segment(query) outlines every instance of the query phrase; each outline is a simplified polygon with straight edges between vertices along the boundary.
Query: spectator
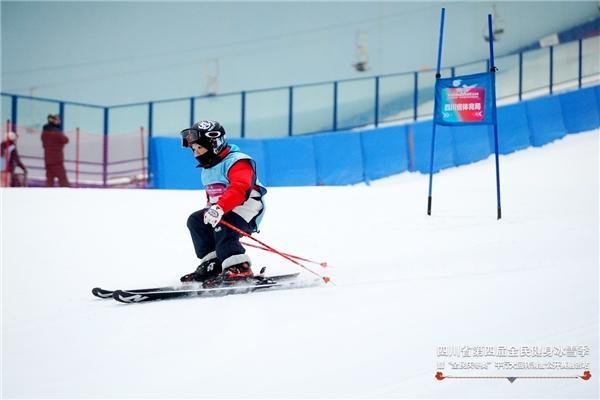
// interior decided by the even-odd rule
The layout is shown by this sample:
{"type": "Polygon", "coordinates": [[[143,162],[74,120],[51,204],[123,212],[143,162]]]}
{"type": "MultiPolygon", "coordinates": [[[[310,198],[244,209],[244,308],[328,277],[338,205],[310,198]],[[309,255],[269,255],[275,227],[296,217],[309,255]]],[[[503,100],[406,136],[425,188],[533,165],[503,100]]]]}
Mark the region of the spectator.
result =
{"type": "Polygon", "coordinates": [[[20,159],[17,149],[17,143],[18,135],[14,132],[10,131],[7,136],[7,139],[0,144],[1,178],[2,186],[9,186],[14,187],[21,186],[25,186],[26,177],[22,183],[19,178],[20,175],[26,176],[27,172],[27,169],[20,159]],[[18,174],[14,173],[17,166],[22,169],[23,174],[18,174]]]}
{"type": "Polygon", "coordinates": [[[63,151],[64,147],[69,141],[68,137],[63,133],[62,129],[60,116],[56,114],[51,114],[47,116],[49,122],[43,126],[43,131],[41,137],[43,143],[45,163],[46,173],[46,187],[53,187],[55,178],[57,178],[61,187],[70,187],[64,164],[64,156],[63,151]]]}

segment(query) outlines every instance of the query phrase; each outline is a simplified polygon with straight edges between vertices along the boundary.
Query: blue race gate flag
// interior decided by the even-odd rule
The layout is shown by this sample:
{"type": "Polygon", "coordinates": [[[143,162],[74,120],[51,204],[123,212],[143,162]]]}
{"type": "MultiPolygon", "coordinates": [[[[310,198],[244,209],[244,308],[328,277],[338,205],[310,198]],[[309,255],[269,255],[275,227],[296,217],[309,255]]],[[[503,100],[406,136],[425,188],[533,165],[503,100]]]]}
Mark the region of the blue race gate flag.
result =
{"type": "MultiPolygon", "coordinates": [[[[498,135],[495,84],[495,73],[497,69],[494,64],[493,40],[489,40],[490,57],[487,72],[483,73],[459,76],[442,79],[440,74],[445,8],[441,8],[441,16],[438,49],[434,103],[434,120],[432,126],[432,134],[429,173],[429,185],[427,214],[431,215],[432,204],[433,170],[435,151],[436,125],[454,126],[475,125],[492,125],[494,132],[494,141],[496,172],[497,200],[497,219],[501,218],[500,186],[498,144],[498,135]]],[[[488,13],[488,37],[493,39],[492,20],[492,15],[488,13]]]]}
{"type": "Polygon", "coordinates": [[[460,76],[451,78],[437,79],[435,87],[435,98],[434,123],[441,125],[452,126],[456,126],[477,124],[481,125],[486,123],[490,125],[495,123],[493,110],[495,106],[493,86],[493,77],[491,72],[460,76]]]}

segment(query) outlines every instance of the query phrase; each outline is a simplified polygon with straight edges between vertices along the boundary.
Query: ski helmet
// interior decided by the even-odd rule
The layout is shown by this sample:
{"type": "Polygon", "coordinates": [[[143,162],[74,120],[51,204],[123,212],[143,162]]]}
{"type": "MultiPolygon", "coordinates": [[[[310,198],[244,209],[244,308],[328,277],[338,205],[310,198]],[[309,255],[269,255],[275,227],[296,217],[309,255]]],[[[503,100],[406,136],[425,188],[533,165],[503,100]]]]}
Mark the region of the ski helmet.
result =
{"type": "Polygon", "coordinates": [[[193,144],[196,143],[208,150],[205,154],[196,157],[202,167],[211,167],[217,164],[220,160],[218,154],[227,147],[227,142],[225,129],[219,122],[210,120],[203,120],[196,123],[190,128],[181,131],[182,143],[182,147],[189,147],[193,144]]]}
{"type": "Polygon", "coordinates": [[[203,120],[196,123],[190,128],[181,131],[182,141],[183,147],[189,147],[192,143],[197,143],[215,155],[219,153],[227,146],[226,133],[224,128],[219,122],[210,120],[203,120]]]}

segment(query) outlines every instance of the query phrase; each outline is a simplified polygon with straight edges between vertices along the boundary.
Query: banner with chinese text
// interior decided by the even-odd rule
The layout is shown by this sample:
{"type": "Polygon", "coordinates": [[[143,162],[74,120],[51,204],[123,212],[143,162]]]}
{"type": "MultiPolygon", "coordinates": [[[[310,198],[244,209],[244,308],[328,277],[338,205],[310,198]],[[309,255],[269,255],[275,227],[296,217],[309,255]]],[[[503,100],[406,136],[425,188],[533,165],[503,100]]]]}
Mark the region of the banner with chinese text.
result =
{"type": "Polygon", "coordinates": [[[434,123],[441,125],[447,125],[454,126],[458,125],[483,124],[494,124],[493,115],[493,108],[495,105],[493,87],[493,77],[490,72],[477,74],[460,76],[451,78],[437,79],[435,88],[436,104],[436,108],[434,111],[434,123]]]}

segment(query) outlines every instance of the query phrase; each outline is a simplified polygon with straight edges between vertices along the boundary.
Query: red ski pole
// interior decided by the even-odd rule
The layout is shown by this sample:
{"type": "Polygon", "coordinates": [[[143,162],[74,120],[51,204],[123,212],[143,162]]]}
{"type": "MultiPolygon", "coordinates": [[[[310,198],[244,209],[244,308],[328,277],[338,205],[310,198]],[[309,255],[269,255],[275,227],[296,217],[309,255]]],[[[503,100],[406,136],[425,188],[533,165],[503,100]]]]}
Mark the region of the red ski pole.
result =
{"type": "MultiPolygon", "coordinates": [[[[319,265],[324,268],[328,267],[328,266],[327,262],[320,262],[308,259],[282,252],[282,254],[283,254],[291,258],[298,260],[303,261],[317,265],[319,265]]],[[[274,252],[273,251],[265,247],[258,245],[253,244],[246,242],[242,242],[243,246],[248,246],[260,249],[265,251],[272,252],[274,252]]]]}
{"type": "Polygon", "coordinates": [[[305,266],[299,262],[275,249],[259,240],[253,237],[247,233],[227,222],[222,219],[219,223],[224,226],[236,232],[241,235],[251,239],[255,241],[263,246],[269,250],[281,256],[291,262],[299,266],[317,276],[323,280],[326,283],[330,282],[330,278],[319,274],[311,269],[305,266]]]}

